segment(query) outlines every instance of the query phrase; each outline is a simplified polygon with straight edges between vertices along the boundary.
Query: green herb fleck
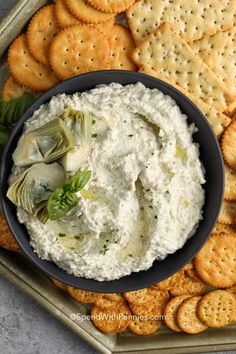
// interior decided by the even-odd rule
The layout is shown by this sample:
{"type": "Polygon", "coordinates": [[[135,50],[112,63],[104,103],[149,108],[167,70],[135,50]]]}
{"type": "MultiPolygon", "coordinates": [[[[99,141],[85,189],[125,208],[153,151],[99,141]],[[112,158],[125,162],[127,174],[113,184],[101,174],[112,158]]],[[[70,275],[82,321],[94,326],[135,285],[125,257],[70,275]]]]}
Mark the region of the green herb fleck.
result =
{"type": "Polygon", "coordinates": [[[144,210],[144,207],[142,206],[141,205],[140,210],[144,210]]]}
{"type": "Polygon", "coordinates": [[[146,192],[149,192],[150,190],[151,189],[146,189],[146,192]]]}
{"type": "Polygon", "coordinates": [[[77,240],[80,240],[82,238],[79,236],[75,236],[73,237],[77,240]]]}
{"type": "Polygon", "coordinates": [[[71,250],[75,250],[75,247],[70,247],[71,250]]]}
{"type": "Polygon", "coordinates": [[[151,209],[153,209],[153,206],[151,205],[147,206],[151,209]]]}
{"type": "Polygon", "coordinates": [[[94,119],[92,119],[92,124],[93,126],[96,122],[96,120],[94,119]]]}
{"type": "Polygon", "coordinates": [[[156,220],[158,218],[156,214],[154,217],[156,220]]]}
{"type": "Polygon", "coordinates": [[[103,245],[103,247],[99,252],[99,254],[105,255],[106,253],[109,249],[107,246],[108,245],[103,245]]]}
{"type": "Polygon", "coordinates": [[[93,133],[95,134],[92,134],[92,138],[96,138],[97,137],[97,133],[93,133]]]}
{"type": "Polygon", "coordinates": [[[63,233],[59,233],[58,236],[61,237],[65,237],[67,235],[63,233]]]}
{"type": "Polygon", "coordinates": [[[127,136],[132,137],[133,137],[133,134],[130,134],[127,136]]]}

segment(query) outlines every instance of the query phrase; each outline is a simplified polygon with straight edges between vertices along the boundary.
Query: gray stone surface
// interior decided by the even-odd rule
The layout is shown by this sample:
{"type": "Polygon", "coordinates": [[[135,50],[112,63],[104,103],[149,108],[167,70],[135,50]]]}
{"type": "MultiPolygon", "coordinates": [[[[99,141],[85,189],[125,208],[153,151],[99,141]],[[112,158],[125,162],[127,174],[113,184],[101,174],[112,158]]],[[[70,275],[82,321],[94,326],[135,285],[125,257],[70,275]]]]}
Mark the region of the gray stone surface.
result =
{"type": "Polygon", "coordinates": [[[76,353],[83,354],[96,354],[97,352],[91,348],[75,334],[70,331],[57,320],[40,307],[35,301],[21,291],[7,280],[0,275],[0,354],[72,354],[76,353]]]}
{"type": "MultiPolygon", "coordinates": [[[[44,310],[32,299],[23,293],[6,279],[0,276],[0,354],[73,354],[77,353],[82,354],[96,354],[97,352],[91,348],[77,336],[71,332],[44,310]]],[[[4,16],[17,0],[0,0],[0,18],[4,16]]],[[[236,351],[227,353],[236,354],[236,351]]]]}

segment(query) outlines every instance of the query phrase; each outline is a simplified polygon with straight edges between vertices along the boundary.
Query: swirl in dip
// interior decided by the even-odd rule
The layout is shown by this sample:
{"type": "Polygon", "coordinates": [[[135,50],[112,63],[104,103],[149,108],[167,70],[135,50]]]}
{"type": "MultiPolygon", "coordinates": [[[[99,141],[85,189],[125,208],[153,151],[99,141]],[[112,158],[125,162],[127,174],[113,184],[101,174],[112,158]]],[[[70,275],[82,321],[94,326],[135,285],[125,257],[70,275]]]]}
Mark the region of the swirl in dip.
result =
{"type": "MultiPolygon", "coordinates": [[[[68,152],[64,157],[52,162],[57,164],[57,168],[63,168],[70,177],[80,171],[91,170],[91,177],[82,191],[76,193],[77,201],[65,215],[55,220],[48,219],[45,224],[18,205],[17,212],[19,221],[25,224],[29,232],[31,245],[40,258],[52,261],[69,273],[79,277],[93,278],[100,281],[117,279],[129,274],[150,268],[155,260],[162,260],[168,255],[181,248],[194,233],[202,216],[202,209],[204,202],[204,170],[199,159],[199,150],[191,135],[196,131],[195,125],[188,125],[187,118],[180,110],[173,99],[156,89],[148,89],[140,83],[126,86],[114,83],[106,86],[100,86],[81,94],[54,96],[49,103],[40,107],[26,123],[23,135],[63,116],[69,107],[72,111],[79,111],[93,117],[90,148],[78,153],[68,152]]],[[[14,166],[10,180],[11,185],[29,166],[14,166]]]]}

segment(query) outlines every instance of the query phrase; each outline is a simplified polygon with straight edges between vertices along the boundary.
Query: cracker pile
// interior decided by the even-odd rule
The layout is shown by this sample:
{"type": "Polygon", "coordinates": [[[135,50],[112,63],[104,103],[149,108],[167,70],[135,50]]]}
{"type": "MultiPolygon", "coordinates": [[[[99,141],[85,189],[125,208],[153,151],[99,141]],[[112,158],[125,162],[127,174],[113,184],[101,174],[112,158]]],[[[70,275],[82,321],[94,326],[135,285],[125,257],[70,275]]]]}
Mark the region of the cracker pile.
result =
{"type": "Polygon", "coordinates": [[[105,333],[119,333],[127,329],[135,334],[145,336],[156,332],[164,324],[171,330],[175,332],[182,332],[190,334],[198,334],[210,328],[219,328],[236,322],[236,265],[234,256],[229,255],[229,259],[223,258],[236,250],[236,236],[231,234],[231,229],[227,228],[229,240],[228,244],[224,243],[224,254],[218,258],[224,237],[222,233],[224,228],[217,228],[219,233],[212,234],[208,242],[192,262],[188,264],[181,270],[169,278],[148,288],[121,294],[115,293],[96,293],[73,288],[52,279],[53,283],[60,288],[68,292],[77,301],[81,303],[92,304],[90,312],[92,321],[96,328],[105,333]],[[209,288],[215,284],[215,289],[209,288]]]}
{"type": "MultiPolygon", "coordinates": [[[[144,336],[149,335],[159,330],[161,326],[165,325],[174,332],[182,332],[190,334],[197,334],[209,328],[219,328],[236,322],[236,228],[228,224],[217,223],[210,237],[193,261],[189,263],[178,272],[161,282],[140,290],[122,293],[99,293],[87,291],[68,286],[55,279],[51,279],[54,285],[66,292],[77,302],[90,305],[91,320],[96,328],[105,333],[118,333],[128,330],[135,334],[144,336]]],[[[0,213],[0,246],[12,251],[19,252],[19,248],[8,228],[2,215],[0,213]]]]}
{"type": "MultiPolygon", "coordinates": [[[[95,293],[73,288],[52,279],[55,285],[68,293],[76,302],[90,304],[93,324],[103,333],[119,333],[127,329],[138,335],[148,335],[158,331],[164,322],[172,331],[196,334],[211,328],[219,328],[236,322],[236,120],[236,28],[235,24],[236,4],[235,0],[191,0],[136,0],[56,0],[54,4],[42,7],[30,20],[27,30],[13,41],[8,52],[8,65],[11,75],[5,84],[2,97],[7,100],[20,96],[29,89],[40,93],[49,89],[62,80],[81,73],[104,69],[122,69],[142,72],[160,79],[174,86],[192,100],[206,116],[220,142],[225,164],[225,185],[224,200],[218,221],[210,237],[193,261],[168,279],[141,290],[121,294],[95,293]],[[116,24],[117,14],[126,11],[129,28],[116,24]]],[[[19,251],[19,247],[12,237],[2,215],[0,215],[0,246],[13,251],[19,251]]]]}
{"type": "MultiPolygon", "coordinates": [[[[98,2],[90,3],[84,0],[56,0],[55,4],[51,4],[43,7],[33,16],[29,22],[26,33],[22,34],[13,41],[8,52],[8,66],[13,79],[19,86],[18,91],[22,86],[37,92],[42,92],[48,90],[60,81],[79,74],[91,71],[109,69],[137,70],[136,66],[129,56],[129,54],[135,47],[133,38],[129,29],[115,23],[116,14],[126,10],[135,0],[113,1],[106,3],[107,6],[103,6],[98,2]]],[[[3,98],[9,98],[8,89],[8,84],[5,85],[3,98]]]]}

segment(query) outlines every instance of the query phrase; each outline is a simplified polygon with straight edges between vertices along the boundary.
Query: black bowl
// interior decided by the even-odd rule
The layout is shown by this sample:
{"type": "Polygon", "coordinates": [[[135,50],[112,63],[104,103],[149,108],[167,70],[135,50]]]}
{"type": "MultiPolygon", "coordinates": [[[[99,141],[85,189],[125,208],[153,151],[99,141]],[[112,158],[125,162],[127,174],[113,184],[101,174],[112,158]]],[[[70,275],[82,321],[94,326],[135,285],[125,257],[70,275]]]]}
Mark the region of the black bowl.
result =
{"type": "Polygon", "coordinates": [[[162,81],[147,75],[134,72],[114,70],[115,71],[100,71],[83,74],[65,81],[59,84],[38,98],[36,102],[30,107],[17,123],[4,152],[1,169],[1,193],[3,209],[10,229],[25,255],[30,259],[33,264],[50,276],[72,286],[88,290],[100,292],[119,292],[136,290],[160,281],[168,277],[176,272],[192,259],[196,253],[200,250],[215,224],[220,208],[222,200],[224,187],[224,172],[223,161],[219,145],[215,135],[204,116],[200,111],[191,101],[175,88],[162,81]],[[205,192],[205,203],[203,213],[203,218],[200,222],[195,234],[188,240],[182,248],[162,261],[155,261],[153,265],[149,270],[136,273],[121,278],[117,280],[100,282],[95,280],[80,278],[70,275],[53,263],[49,261],[41,260],[29,245],[29,236],[25,226],[19,223],[17,219],[15,206],[10,202],[6,196],[8,185],[8,178],[11,172],[12,164],[12,154],[16,147],[18,140],[22,133],[24,122],[32,116],[33,112],[39,108],[39,106],[49,101],[52,96],[63,93],[70,94],[79,91],[80,92],[94,88],[97,84],[108,84],[112,82],[116,82],[124,85],[139,82],[150,88],[157,88],[174,99],[180,108],[188,117],[189,124],[193,122],[198,127],[198,132],[194,134],[194,140],[200,145],[200,157],[206,171],[206,182],[204,186],[205,192]]]}

